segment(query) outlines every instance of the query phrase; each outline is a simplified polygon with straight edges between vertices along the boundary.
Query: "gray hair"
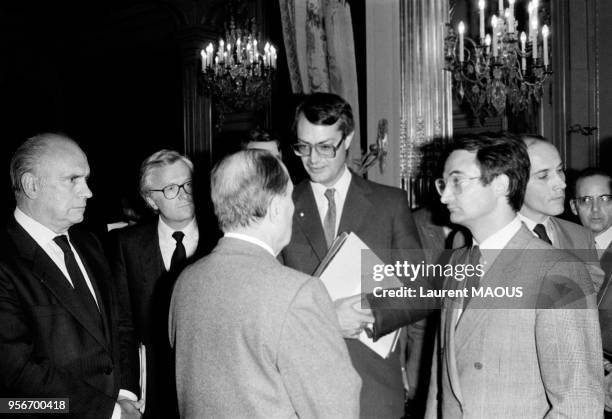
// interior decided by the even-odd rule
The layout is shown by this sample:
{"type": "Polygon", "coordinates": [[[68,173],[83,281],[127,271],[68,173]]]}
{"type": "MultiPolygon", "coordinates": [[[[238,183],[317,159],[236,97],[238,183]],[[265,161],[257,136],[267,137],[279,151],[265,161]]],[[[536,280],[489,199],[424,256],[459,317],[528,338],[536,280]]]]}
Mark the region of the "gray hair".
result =
{"type": "Polygon", "coordinates": [[[76,142],[64,134],[52,133],[41,133],[29,138],[25,141],[17,148],[12,157],[10,163],[10,175],[12,188],[17,199],[23,192],[21,181],[24,174],[29,173],[34,173],[37,171],[43,156],[49,149],[53,141],[64,141],[73,143],[78,146],[76,142]]]}
{"type": "Polygon", "coordinates": [[[278,158],[266,151],[251,149],[240,151],[225,158],[214,167],[211,176],[211,197],[221,230],[227,231],[240,226],[247,227],[253,223],[265,217],[271,201],[274,196],[286,194],[290,179],[287,170],[278,158]]]}
{"type": "Polygon", "coordinates": [[[144,200],[148,195],[149,179],[153,170],[153,169],[173,164],[178,161],[183,161],[189,168],[191,172],[193,172],[194,166],[191,160],[187,157],[173,150],[162,149],[154,153],[145,159],[141,165],[140,169],[139,184],[139,191],[144,200]]]}

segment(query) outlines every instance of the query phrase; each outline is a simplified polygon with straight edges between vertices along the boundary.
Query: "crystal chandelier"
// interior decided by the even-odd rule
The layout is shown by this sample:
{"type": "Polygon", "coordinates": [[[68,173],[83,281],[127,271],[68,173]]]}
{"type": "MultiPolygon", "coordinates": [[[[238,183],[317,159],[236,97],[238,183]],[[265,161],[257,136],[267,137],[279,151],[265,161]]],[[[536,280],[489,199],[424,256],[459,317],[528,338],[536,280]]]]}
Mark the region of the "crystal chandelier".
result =
{"type": "Polygon", "coordinates": [[[257,35],[255,22],[251,18],[251,29],[246,28],[237,28],[232,16],[229,26],[226,26],[225,37],[219,40],[218,47],[211,43],[201,51],[201,60],[202,64],[201,77],[203,88],[205,95],[211,97],[218,112],[219,120],[216,127],[221,127],[224,114],[243,111],[255,111],[263,109],[270,102],[272,82],[275,76],[277,56],[276,48],[268,42],[263,43],[257,35]]]}
{"type": "Polygon", "coordinates": [[[446,70],[452,72],[452,80],[453,90],[459,103],[467,104],[475,117],[482,121],[489,116],[503,115],[509,109],[514,115],[527,109],[532,102],[539,103],[543,92],[543,86],[551,74],[549,51],[549,29],[547,25],[540,26],[538,20],[539,7],[538,0],[532,0],[528,6],[528,21],[525,28],[527,32],[518,33],[518,21],[515,14],[515,0],[508,0],[509,8],[504,8],[504,0],[498,0],[497,13],[490,18],[491,33],[486,33],[485,22],[485,0],[479,0],[479,43],[467,36],[465,24],[460,22],[456,32],[449,26],[445,44],[446,70]]]}

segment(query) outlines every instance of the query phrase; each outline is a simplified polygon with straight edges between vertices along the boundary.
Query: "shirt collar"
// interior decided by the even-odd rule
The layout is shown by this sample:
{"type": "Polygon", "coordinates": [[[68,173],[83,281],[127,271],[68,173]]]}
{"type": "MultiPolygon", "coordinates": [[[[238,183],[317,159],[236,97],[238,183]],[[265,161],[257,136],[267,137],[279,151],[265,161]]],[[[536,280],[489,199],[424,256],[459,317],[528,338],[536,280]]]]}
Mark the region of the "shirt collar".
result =
{"type": "Polygon", "coordinates": [[[190,223],[186,225],[183,229],[177,230],[173,229],[169,226],[163,221],[161,215],[158,218],[158,233],[159,237],[172,239],[172,234],[177,231],[180,231],[184,233],[186,240],[196,236],[198,232],[195,216],[190,223]]]}
{"type": "Polygon", "coordinates": [[[233,232],[225,232],[224,237],[237,239],[249,242],[262,248],[272,255],[273,257],[277,257],[271,247],[266,243],[261,240],[249,235],[233,232]]]}
{"type": "Polygon", "coordinates": [[[346,196],[351,180],[351,174],[345,164],[344,169],[342,174],[335,184],[329,187],[322,184],[310,181],[312,187],[315,194],[319,194],[320,196],[324,196],[325,191],[328,189],[334,188],[337,194],[342,197],[346,196]]]}
{"type": "Polygon", "coordinates": [[[611,226],[603,232],[595,236],[595,238],[596,244],[598,249],[602,250],[606,250],[612,241],[612,226],[611,226]]]}
{"type": "MultiPolygon", "coordinates": [[[[16,220],[37,243],[44,246],[60,234],[54,232],[25,213],[16,206],[14,213],[14,216],[16,220]]],[[[64,233],[68,236],[68,232],[64,233]]]]}
{"type": "Polygon", "coordinates": [[[492,235],[485,239],[478,247],[482,250],[489,250],[504,249],[513,236],[518,232],[521,227],[521,221],[517,215],[513,220],[501,229],[496,232],[492,235]]]}
{"type": "Polygon", "coordinates": [[[521,228],[522,224],[518,216],[516,216],[511,222],[487,238],[480,244],[474,241],[474,245],[478,245],[482,256],[481,260],[484,264],[485,273],[490,268],[500,253],[507,245],[512,238],[521,228]]]}
{"type": "Polygon", "coordinates": [[[548,215],[546,218],[543,222],[539,223],[536,222],[527,217],[520,213],[518,213],[518,216],[520,220],[521,221],[525,224],[530,231],[534,231],[533,230],[537,224],[543,224],[548,233],[550,230],[550,226],[549,224],[550,218],[548,215]]]}

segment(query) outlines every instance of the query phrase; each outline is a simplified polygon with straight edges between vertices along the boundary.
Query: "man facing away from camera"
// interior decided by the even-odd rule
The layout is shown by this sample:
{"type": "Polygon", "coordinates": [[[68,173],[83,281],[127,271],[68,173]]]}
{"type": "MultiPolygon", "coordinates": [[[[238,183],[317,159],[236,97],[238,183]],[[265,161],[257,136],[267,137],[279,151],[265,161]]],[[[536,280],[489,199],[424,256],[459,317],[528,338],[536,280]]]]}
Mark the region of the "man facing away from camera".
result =
{"type": "Polygon", "coordinates": [[[178,399],[181,418],[193,419],[206,417],[223,418],[249,417],[254,418],[282,417],[287,418],[355,418],[359,416],[360,379],[352,367],[329,295],[320,280],[282,266],[276,257],[290,240],[294,206],[292,200],[293,187],[286,169],[280,160],[267,151],[245,150],[227,157],[214,168],[211,177],[211,193],[215,212],[224,235],[211,253],[186,269],[180,276],[173,294],[170,312],[170,339],[176,351],[176,374],[178,399]]]}

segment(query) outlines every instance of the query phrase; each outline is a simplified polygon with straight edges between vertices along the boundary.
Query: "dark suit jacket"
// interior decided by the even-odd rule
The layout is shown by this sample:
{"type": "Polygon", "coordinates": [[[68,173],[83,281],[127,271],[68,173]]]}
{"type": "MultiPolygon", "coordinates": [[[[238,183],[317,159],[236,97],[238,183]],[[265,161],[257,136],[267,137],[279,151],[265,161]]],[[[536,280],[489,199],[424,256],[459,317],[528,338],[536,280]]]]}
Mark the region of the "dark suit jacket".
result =
{"type": "MultiPolygon", "coordinates": [[[[405,193],[399,189],[377,184],[352,175],[339,226],[339,232],[354,232],[372,249],[378,251],[390,249],[416,249],[421,255],[421,246],[408,205],[405,193]]],[[[401,417],[403,413],[403,389],[398,353],[391,354],[389,358],[383,359],[357,340],[345,339],[355,368],[362,378],[361,406],[361,418],[382,418],[401,417]]],[[[286,265],[308,274],[312,274],[327,252],[323,229],[310,183],[306,180],[295,187],[293,194],[295,208],[291,243],[282,251],[282,259],[286,265]]],[[[409,259],[411,252],[402,252],[403,256],[409,259]]],[[[392,263],[384,257],[389,255],[378,254],[387,263],[392,263]]]]}
{"type": "MultiPolygon", "coordinates": [[[[159,244],[158,230],[158,218],[145,224],[137,225],[118,230],[112,258],[112,267],[120,298],[121,316],[122,323],[129,325],[133,323],[138,341],[144,344],[146,348],[147,382],[145,416],[149,418],[157,417],[162,418],[179,417],[175,397],[174,365],[167,335],[168,315],[169,305],[173,286],[178,273],[168,273],[165,268],[159,244]]],[[[122,348],[126,358],[138,363],[137,345],[129,348],[122,348]]],[[[201,245],[189,261],[193,261],[203,254],[201,245]]]]}
{"type": "Polygon", "coordinates": [[[116,299],[113,292],[110,272],[99,242],[89,233],[70,230],[70,239],[85,267],[94,288],[102,317],[103,330],[95,319],[89,316],[61,271],[27,232],[12,217],[0,239],[3,251],[0,257],[0,369],[0,388],[2,397],[69,397],[70,418],[111,418],[119,388],[137,391],[137,370],[121,370],[119,340],[130,338],[119,334],[116,316],[116,299]]]}

